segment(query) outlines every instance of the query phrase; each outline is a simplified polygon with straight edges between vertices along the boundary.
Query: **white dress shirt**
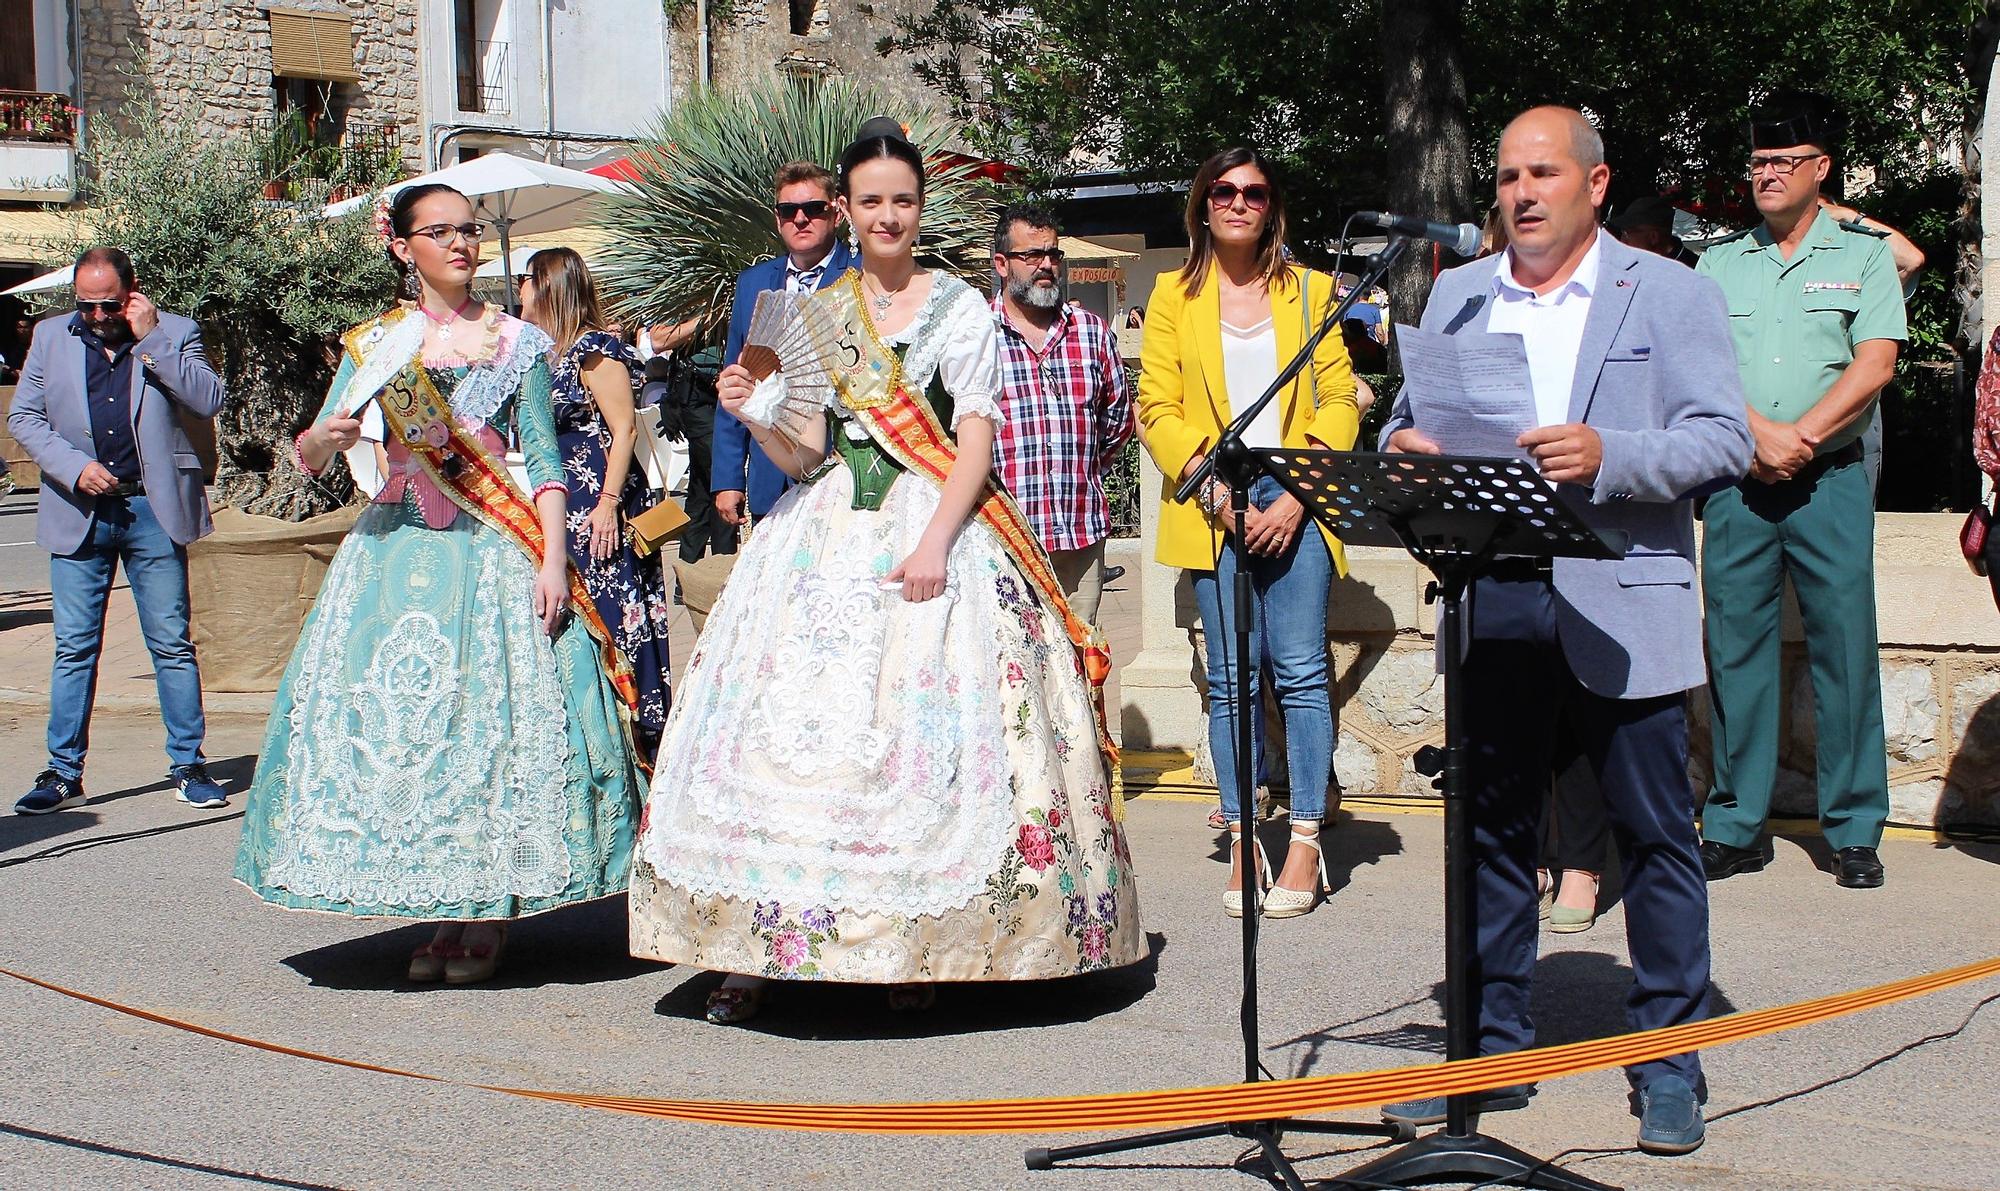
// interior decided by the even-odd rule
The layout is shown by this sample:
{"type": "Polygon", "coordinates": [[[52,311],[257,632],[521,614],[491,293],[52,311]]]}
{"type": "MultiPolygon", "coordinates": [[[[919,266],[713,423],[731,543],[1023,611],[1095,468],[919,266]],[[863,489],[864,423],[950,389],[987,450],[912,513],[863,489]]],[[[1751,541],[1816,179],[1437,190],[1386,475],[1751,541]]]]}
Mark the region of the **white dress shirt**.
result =
{"type": "Polygon", "coordinates": [[[788,254],[785,263],[785,288],[789,293],[812,292],[818,288],[821,278],[833,252],[833,245],[830,243],[825,253],[816,264],[800,269],[788,254]]]}
{"type": "Polygon", "coordinates": [[[1521,335],[1524,344],[1539,427],[1569,423],[1569,410],[1581,341],[1599,271],[1599,244],[1595,240],[1571,276],[1562,286],[1540,296],[1514,279],[1512,248],[1507,250],[1495,273],[1493,285],[1495,298],[1488,325],[1489,333],[1521,335]]]}

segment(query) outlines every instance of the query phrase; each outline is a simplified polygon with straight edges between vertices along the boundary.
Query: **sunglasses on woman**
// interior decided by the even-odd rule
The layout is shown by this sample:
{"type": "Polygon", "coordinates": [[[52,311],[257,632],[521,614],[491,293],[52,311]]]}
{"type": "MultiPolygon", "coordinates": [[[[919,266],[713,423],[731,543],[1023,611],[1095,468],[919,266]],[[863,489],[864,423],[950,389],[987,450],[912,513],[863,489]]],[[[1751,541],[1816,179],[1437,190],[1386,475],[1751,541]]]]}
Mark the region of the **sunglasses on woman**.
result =
{"type": "Polygon", "coordinates": [[[780,202],[775,205],[775,212],[780,220],[789,222],[802,214],[809,220],[818,220],[826,217],[831,209],[831,204],[824,200],[812,200],[803,202],[780,202]]]}
{"type": "Polygon", "coordinates": [[[1247,209],[1258,211],[1266,209],[1270,203],[1271,191],[1266,184],[1251,184],[1240,187],[1225,181],[1218,181],[1211,184],[1207,192],[1207,201],[1212,208],[1223,209],[1232,206],[1240,195],[1247,209]]]}

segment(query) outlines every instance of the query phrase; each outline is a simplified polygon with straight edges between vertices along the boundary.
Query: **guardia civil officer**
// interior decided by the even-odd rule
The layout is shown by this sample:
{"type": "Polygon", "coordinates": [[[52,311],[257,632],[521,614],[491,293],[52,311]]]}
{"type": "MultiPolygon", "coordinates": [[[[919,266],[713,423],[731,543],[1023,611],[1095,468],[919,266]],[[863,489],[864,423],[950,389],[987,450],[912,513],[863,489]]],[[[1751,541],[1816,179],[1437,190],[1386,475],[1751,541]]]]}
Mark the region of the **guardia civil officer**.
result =
{"type": "Polygon", "coordinates": [[[1762,838],[1777,777],[1780,740],[1780,612],[1783,583],[1790,576],[1803,621],[1817,721],[1817,787],[1822,833],[1836,853],[1835,876],[1842,887],[1871,889],[1884,883],[1877,851],[1888,806],[1873,567],[1873,500],[1860,445],[1906,334],[1902,290],[1884,234],[1859,224],[1837,222],[1819,203],[1820,185],[1834,166],[1839,119],[1818,96],[1779,95],[1752,117],[1749,175],[1762,224],[1708,248],[1697,267],[1724,290],[1757,456],[1747,479],[1706,504],[1703,564],[1706,634],[1711,673],[1713,782],[1703,817],[1702,861],[1709,881],[1758,870],[1765,864],[1762,838]]]}

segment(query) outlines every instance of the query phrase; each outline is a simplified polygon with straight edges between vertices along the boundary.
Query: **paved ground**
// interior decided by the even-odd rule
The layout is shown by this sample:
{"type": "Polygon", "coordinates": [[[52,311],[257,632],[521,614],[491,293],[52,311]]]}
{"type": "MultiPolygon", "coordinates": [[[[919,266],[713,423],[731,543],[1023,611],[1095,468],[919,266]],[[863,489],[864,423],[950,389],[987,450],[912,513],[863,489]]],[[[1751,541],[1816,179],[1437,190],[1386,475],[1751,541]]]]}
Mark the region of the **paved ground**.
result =
{"type": "MultiPolygon", "coordinates": [[[[620,906],[610,901],[522,923],[499,981],[469,990],[407,986],[400,971],[423,929],[270,910],[230,881],[237,811],[194,813],[165,792],[159,727],[141,652],[106,668],[115,706],[97,721],[86,809],[43,818],[0,817],[0,964],[101,996],[303,1048],[461,1080],[653,1096],[870,1102],[1172,1087],[1228,1081],[1237,1071],[1235,926],[1219,914],[1220,854],[1196,804],[1141,798],[1129,816],[1153,958],[1141,968],[1068,983],[945,990],[930,1015],[891,1016],[875,991],[821,987],[786,990],[749,1029],[716,1029],[697,1020],[713,977],[626,959],[620,906]]],[[[618,1116],[311,1064],[153,1026],[0,977],[0,1187],[1077,1187],[1158,1188],[1253,1184],[1228,1171],[1238,1145],[1219,1139],[1042,1174],[1022,1170],[1019,1150],[1051,1138],[875,1139],[739,1131],[618,1116]]],[[[1980,1008],[2000,987],[1974,987],[1710,1054],[1714,1125],[1706,1148],[1678,1161],[1634,1156],[1621,1077],[1607,1072],[1548,1085],[1530,1111],[1487,1118],[1490,1131],[1541,1155],[1583,1146],[1581,1171],[1636,1188],[1984,1188],[1999,1184],[2000,1007],[1980,1008]]],[[[1440,820],[1421,814],[1368,814],[1340,823],[1330,857],[1339,893],[1311,917],[1272,925],[1264,950],[1264,1061],[1281,1076],[1430,1063],[1440,1054],[1440,820]]],[[[1801,842],[1781,841],[1773,870],[1716,887],[1716,1006],[1751,1009],[1872,984],[1996,954],[2000,846],[1888,843],[1889,887],[1878,892],[1837,891],[1801,842]]],[[[1548,1043],[1619,1032],[1625,967],[1622,915],[1613,908],[1592,932],[1546,941],[1536,1010],[1548,1043]]],[[[0,603],[0,717],[0,770],[20,785],[40,766],[47,653],[32,595],[0,603]]],[[[218,774],[239,790],[253,768],[262,718],[238,696],[217,701],[208,748],[218,774]]],[[[1370,1143],[1301,1138],[1290,1147],[1310,1176],[1330,1179],[1370,1143]]]]}

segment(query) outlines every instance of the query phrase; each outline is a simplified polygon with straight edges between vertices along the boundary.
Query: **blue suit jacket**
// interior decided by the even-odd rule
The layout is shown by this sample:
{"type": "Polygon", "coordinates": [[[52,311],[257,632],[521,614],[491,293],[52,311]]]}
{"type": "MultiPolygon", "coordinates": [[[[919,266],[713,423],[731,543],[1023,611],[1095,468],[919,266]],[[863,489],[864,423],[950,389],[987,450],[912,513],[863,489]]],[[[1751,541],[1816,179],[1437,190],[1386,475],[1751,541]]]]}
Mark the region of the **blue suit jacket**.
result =
{"type": "MultiPolygon", "coordinates": [[[[184,546],[212,529],[201,462],[180,421],[178,409],[198,418],[213,418],[225,400],[222,382],[204,354],[198,325],[184,317],[160,311],[156,328],[134,346],[132,419],[144,490],[154,516],[173,541],[184,546]]],[[[56,556],[78,551],[89,533],[97,500],[75,488],[85,465],[96,461],[86,384],[85,345],[76,332],[81,319],[71,312],[43,319],[37,324],[7,422],[9,431],[35,461],[43,475],[37,515],[37,543],[56,556]]]]}
{"type": "MultiPolygon", "coordinates": [[[[1597,429],[1602,441],[1601,467],[1593,487],[1562,486],[1570,507],[1592,526],[1629,535],[1627,554],[1620,560],[1554,559],[1558,630],[1570,669],[1589,690],[1611,698],[1646,698],[1690,689],[1705,682],[1700,596],[1696,586],[1691,498],[1737,483],[1748,472],[1754,449],[1723,296],[1715,284],[1667,258],[1631,248],[1600,232],[1599,271],[1578,354],[1568,420],[1597,429]]],[[[1498,255],[1447,271],[1437,278],[1421,321],[1421,327],[1450,335],[1487,333],[1498,255]]],[[[1398,396],[1379,441],[1412,424],[1407,389],[1398,396]]]]}
{"type": "MultiPolygon", "coordinates": [[[[715,414],[710,491],[745,491],[750,514],[760,517],[767,513],[791,481],[752,440],[746,427],[719,406],[715,414]]],[[[735,363],[741,352],[759,293],[784,288],[786,256],[781,255],[745,269],[738,277],[723,359],[725,364],[735,363]]],[[[819,281],[819,288],[827,287],[855,263],[847,242],[837,239],[819,281]]]]}

